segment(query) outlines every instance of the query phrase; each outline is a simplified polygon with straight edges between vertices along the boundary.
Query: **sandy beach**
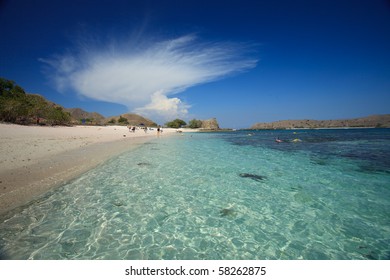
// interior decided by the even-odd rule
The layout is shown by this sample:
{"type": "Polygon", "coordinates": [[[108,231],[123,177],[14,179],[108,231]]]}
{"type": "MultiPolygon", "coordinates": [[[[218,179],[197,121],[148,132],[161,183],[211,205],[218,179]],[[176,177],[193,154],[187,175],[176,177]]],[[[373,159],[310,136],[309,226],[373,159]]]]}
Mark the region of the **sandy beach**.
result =
{"type": "MultiPolygon", "coordinates": [[[[72,179],[93,168],[114,156],[136,147],[157,136],[157,130],[153,130],[146,133],[142,130],[137,130],[133,133],[129,131],[127,127],[119,126],[90,126],[56,127],[23,126],[11,124],[0,124],[0,214],[22,205],[45,193],[52,188],[72,179]]],[[[176,129],[164,129],[162,137],[175,133],[176,129]]]]}

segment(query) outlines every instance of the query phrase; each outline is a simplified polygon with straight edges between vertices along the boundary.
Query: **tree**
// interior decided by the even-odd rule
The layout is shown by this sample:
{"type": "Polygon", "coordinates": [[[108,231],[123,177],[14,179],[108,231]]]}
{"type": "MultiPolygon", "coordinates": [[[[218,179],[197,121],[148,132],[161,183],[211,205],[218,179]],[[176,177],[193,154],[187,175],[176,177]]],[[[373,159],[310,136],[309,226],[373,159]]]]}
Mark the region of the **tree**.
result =
{"type": "Polygon", "coordinates": [[[174,128],[179,128],[187,124],[186,123],[186,122],[180,119],[176,119],[170,122],[168,122],[165,124],[167,127],[174,128]]]}
{"type": "Polygon", "coordinates": [[[190,128],[194,129],[202,127],[202,121],[200,120],[192,119],[194,120],[190,120],[189,125],[190,128]]]}
{"type": "Polygon", "coordinates": [[[2,78],[0,78],[0,94],[1,96],[5,96],[10,95],[10,92],[13,88],[15,84],[15,82],[13,81],[2,78]]]}

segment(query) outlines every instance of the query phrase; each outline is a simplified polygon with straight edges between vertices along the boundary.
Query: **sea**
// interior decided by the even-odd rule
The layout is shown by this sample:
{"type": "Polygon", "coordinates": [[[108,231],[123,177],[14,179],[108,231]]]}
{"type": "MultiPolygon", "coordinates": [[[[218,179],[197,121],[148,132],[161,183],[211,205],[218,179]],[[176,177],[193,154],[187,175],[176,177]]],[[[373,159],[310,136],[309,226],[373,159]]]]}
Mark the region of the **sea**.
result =
{"type": "Polygon", "coordinates": [[[0,217],[0,255],[2,259],[73,260],[93,260],[98,259],[121,260],[350,260],[390,260],[390,129],[323,129],[319,130],[299,130],[241,131],[206,133],[179,133],[174,136],[158,137],[132,151],[124,153],[33,201],[0,217]],[[277,137],[284,142],[274,142],[277,137]]]}

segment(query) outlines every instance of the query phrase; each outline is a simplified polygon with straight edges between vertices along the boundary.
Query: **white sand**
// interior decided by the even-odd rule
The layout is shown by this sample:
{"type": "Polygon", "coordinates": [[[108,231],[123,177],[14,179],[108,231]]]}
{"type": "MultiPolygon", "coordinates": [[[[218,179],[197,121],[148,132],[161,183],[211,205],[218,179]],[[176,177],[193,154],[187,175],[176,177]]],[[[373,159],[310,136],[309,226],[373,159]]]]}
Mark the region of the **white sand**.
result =
{"type": "MultiPolygon", "coordinates": [[[[129,131],[126,127],[116,126],[99,127],[95,126],[55,127],[22,126],[10,124],[0,124],[0,214],[24,204],[43,194],[50,189],[78,176],[110,158],[133,148],[157,136],[157,130],[145,132],[137,129],[135,133],[129,131]]],[[[164,137],[177,131],[173,129],[165,129],[161,136],[164,137]]]]}

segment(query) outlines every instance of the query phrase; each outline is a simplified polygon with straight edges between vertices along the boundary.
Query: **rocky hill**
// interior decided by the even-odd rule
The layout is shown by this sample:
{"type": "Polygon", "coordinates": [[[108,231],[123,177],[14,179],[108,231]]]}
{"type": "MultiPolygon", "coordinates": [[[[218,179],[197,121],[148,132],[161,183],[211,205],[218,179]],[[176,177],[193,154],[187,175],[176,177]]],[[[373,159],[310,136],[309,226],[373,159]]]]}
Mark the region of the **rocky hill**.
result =
{"type": "Polygon", "coordinates": [[[201,123],[202,123],[200,129],[209,130],[219,130],[220,128],[216,118],[212,118],[207,120],[202,120],[201,123]]]}
{"type": "Polygon", "coordinates": [[[274,122],[266,123],[257,123],[252,126],[251,129],[294,129],[305,128],[309,129],[320,128],[337,128],[360,127],[382,127],[386,128],[390,127],[390,113],[385,115],[374,115],[366,117],[353,119],[331,120],[286,120],[274,122]]]}

